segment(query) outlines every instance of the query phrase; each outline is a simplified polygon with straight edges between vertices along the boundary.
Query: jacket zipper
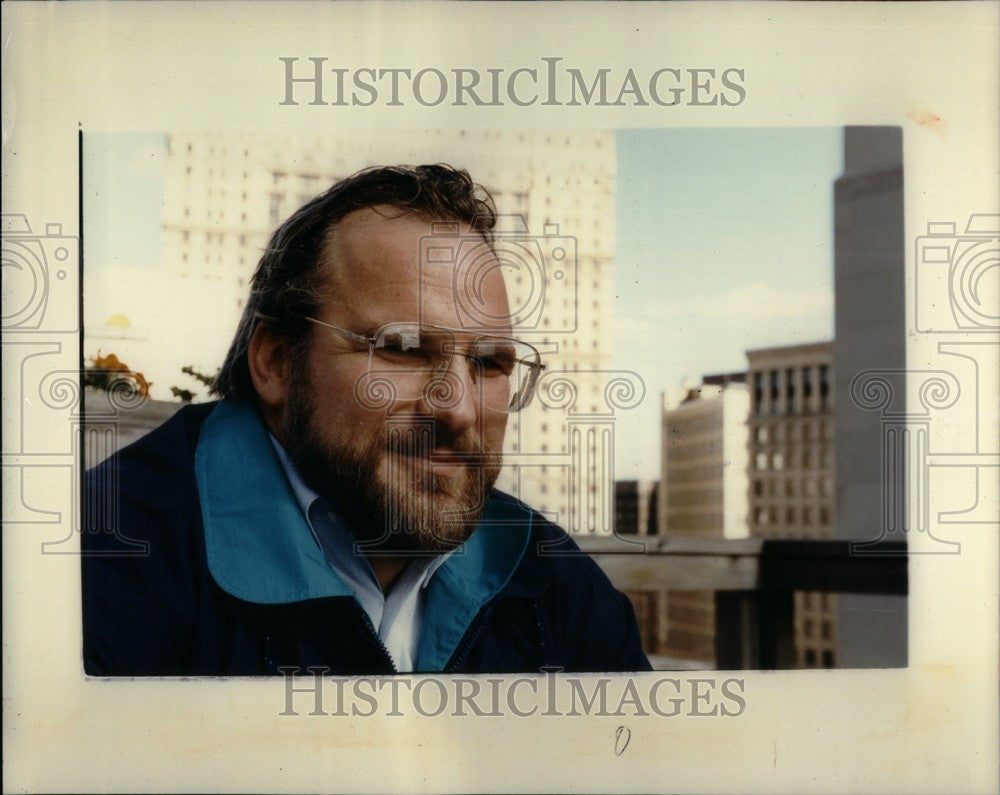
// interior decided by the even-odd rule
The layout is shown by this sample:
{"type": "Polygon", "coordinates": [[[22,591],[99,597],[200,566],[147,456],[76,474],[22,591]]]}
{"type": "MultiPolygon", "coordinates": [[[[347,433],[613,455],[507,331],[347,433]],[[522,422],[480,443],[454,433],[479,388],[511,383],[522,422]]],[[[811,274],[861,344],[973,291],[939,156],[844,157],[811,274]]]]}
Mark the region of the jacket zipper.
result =
{"type": "Polygon", "coordinates": [[[367,631],[368,638],[381,652],[386,663],[387,661],[391,674],[397,674],[399,672],[388,650],[383,641],[379,637],[369,616],[362,610],[358,618],[358,622],[362,629],[367,631]]]}
{"type": "MultiPolygon", "coordinates": [[[[359,627],[372,645],[378,649],[393,675],[399,672],[387,648],[379,637],[369,616],[359,607],[355,612],[356,622],[359,627]]],[[[264,645],[263,660],[265,667],[272,673],[276,673],[277,668],[273,658],[272,641],[271,632],[264,632],[263,637],[264,645]]],[[[323,600],[332,602],[343,597],[333,597],[323,600]]],[[[295,609],[292,605],[282,607],[290,610],[295,609]]]]}

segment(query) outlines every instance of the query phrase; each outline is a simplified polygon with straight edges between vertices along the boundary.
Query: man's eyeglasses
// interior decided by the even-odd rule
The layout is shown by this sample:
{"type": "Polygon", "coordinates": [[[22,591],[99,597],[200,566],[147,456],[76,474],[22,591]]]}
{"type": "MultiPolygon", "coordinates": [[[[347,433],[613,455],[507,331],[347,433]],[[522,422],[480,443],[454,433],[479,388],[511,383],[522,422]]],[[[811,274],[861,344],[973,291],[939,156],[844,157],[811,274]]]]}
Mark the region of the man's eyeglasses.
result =
{"type": "Polygon", "coordinates": [[[491,335],[473,335],[443,327],[409,322],[397,322],[384,325],[368,337],[307,316],[306,320],[331,331],[357,344],[368,348],[369,360],[368,373],[393,374],[395,380],[402,381],[408,378],[421,379],[424,385],[448,373],[453,355],[462,356],[469,361],[473,380],[480,388],[485,406],[499,411],[516,412],[527,406],[533,396],[538,376],[545,366],[537,349],[523,341],[491,335]]]}

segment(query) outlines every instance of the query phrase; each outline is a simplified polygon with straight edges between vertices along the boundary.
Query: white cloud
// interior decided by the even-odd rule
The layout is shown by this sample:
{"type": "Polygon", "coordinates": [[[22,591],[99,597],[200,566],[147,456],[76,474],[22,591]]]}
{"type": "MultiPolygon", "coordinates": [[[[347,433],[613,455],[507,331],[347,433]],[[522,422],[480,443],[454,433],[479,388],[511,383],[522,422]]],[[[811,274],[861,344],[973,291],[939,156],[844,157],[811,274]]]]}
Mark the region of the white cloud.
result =
{"type": "Polygon", "coordinates": [[[751,283],[705,298],[657,299],[652,295],[625,318],[616,318],[616,335],[634,339],[642,347],[674,349],[679,345],[684,347],[687,359],[702,357],[717,360],[731,347],[735,356],[746,349],[829,339],[833,334],[834,298],[832,288],[789,288],[763,283],[751,283]]]}

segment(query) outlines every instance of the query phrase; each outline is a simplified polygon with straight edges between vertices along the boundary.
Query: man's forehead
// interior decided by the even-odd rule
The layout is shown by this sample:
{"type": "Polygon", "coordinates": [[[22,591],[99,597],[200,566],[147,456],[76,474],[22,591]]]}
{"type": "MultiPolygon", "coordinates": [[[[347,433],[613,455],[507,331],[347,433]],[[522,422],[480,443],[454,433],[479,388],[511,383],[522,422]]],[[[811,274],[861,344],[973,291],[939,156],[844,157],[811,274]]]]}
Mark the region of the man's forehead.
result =
{"type": "Polygon", "coordinates": [[[500,264],[482,235],[467,222],[431,217],[386,206],[356,210],[347,215],[329,231],[323,247],[323,265],[326,271],[324,303],[350,308],[350,315],[358,320],[390,322],[397,319],[414,320],[495,333],[509,329],[509,312],[506,289],[500,264]],[[406,317],[388,318],[384,313],[392,310],[405,312],[406,317]]]}
{"type": "MultiPolygon", "coordinates": [[[[464,268],[471,264],[469,257],[438,257],[442,250],[460,243],[466,253],[474,250],[479,257],[492,257],[492,252],[482,233],[474,230],[468,222],[455,219],[435,217],[386,205],[378,205],[353,211],[332,225],[326,233],[322,248],[326,267],[335,275],[345,267],[411,265],[415,273],[421,272],[418,266],[428,261],[428,254],[435,264],[464,268]],[[378,256],[392,255],[392,261],[379,261],[378,256]]],[[[424,269],[429,273],[435,269],[424,269]]]]}

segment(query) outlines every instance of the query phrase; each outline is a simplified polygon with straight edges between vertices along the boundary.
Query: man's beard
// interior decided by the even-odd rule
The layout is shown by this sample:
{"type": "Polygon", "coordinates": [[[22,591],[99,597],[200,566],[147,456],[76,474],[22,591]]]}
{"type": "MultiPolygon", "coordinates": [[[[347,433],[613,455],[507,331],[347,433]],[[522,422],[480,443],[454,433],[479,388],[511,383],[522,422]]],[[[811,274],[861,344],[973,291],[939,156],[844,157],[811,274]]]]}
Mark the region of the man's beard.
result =
{"type": "Polygon", "coordinates": [[[284,447],[302,478],[316,493],[328,500],[338,517],[354,535],[365,554],[414,554],[444,552],[460,545],[470,538],[483,514],[488,496],[501,470],[500,452],[483,451],[479,435],[470,429],[456,436],[429,417],[406,418],[395,424],[392,417],[366,444],[337,446],[327,443],[316,419],[315,402],[307,373],[293,374],[284,431],[284,447]],[[436,446],[461,455],[465,463],[464,472],[454,476],[434,475],[430,453],[436,446]]]}

